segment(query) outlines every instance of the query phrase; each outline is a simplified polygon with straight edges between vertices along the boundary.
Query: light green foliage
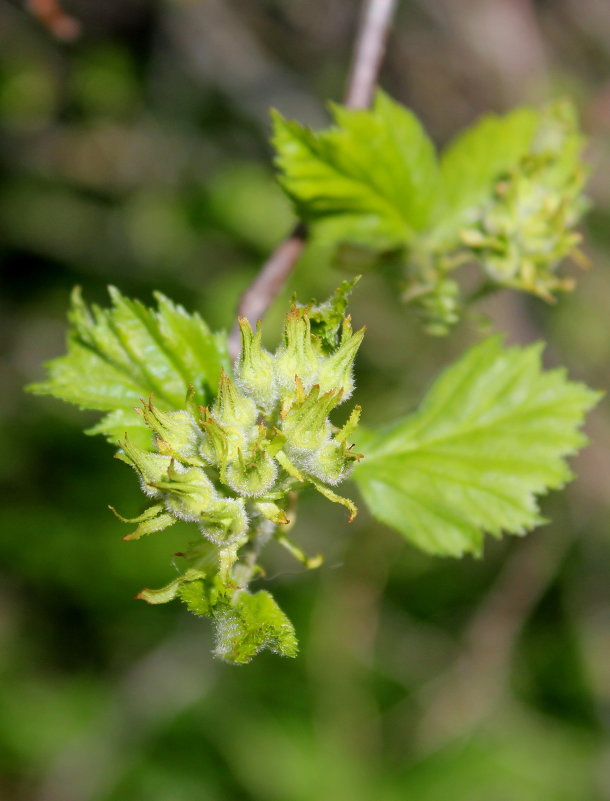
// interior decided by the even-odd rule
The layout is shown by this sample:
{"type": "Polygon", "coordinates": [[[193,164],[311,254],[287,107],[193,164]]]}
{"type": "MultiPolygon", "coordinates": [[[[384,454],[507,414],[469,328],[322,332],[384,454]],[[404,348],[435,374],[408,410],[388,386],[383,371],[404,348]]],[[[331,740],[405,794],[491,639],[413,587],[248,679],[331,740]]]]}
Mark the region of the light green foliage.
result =
{"type": "MultiPolygon", "coordinates": [[[[330,418],[354,391],[353,366],[365,329],[354,332],[345,308],[356,279],[343,282],[328,302],[304,306],[293,300],[274,354],[262,347],[262,330],[240,318],[242,348],[231,370],[222,334],[213,334],[202,320],[158,294],[156,311],[111,290],[112,308],[87,307],[75,289],[67,355],[48,363],[49,379],[31,389],[107,414],[89,433],[102,433],[121,448],[116,457],[133,468],[151,505],[135,518],[119,518],[135,527],[123,538],[129,542],[166,529],[178,521],[193,523],[201,537],[182,554],[187,568],[163,589],[145,589],[137,596],[153,605],[179,599],[194,615],[210,617],[216,627],[216,655],[234,663],[248,662],[262,649],[293,657],[298,647],[292,625],[267,591],[251,592],[250,585],[263,571],[258,557],[272,538],[309,569],[321,564],[321,555],[308,556],[287,538],[297,493],[308,485],[355,517],[356,505],[333,489],[352,474],[373,514],[428,552],[455,555],[481,552],[484,534],[521,533],[541,522],[536,497],[571,478],[565,459],[585,441],[577,428],[598,394],[566,379],[562,371],[541,371],[539,347],[504,349],[496,338],[475,347],[439,379],[417,413],[358,438],[366,460],[349,444],[361,416],[356,405],[341,429],[330,418]]],[[[574,251],[579,237],[572,231],[582,212],[581,139],[571,106],[559,103],[542,112],[523,110],[483,120],[449,147],[440,160],[415,116],[379,92],[370,112],[332,107],[335,127],[317,134],[275,115],[275,139],[283,185],[304,220],[335,242],[404,255],[404,299],[416,301],[430,330],[441,334],[460,317],[460,287],[451,273],[462,263],[476,257],[483,273],[482,286],[513,286],[549,299],[567,284],[555,274],[561,258],[574,251]]]]}
{"type": "Polygon", "coordinates": [[[203,578],[205,578],[205,573],[199,570],[189,569],[181,576],[177,578],[164,587],[156,590],[144,589],[139,593],[137,597],[151,604],[163,604],[181,596],[185,589],[194,585],[200,585],[203,578]]]}
{"type": "Polygon", "coordinates": [[[585,439],[578,429],[586,412],[600,396],[580,383],[568,381],[562,369],[542,371],[540,359],[541,345],[504,349],[495,336],[472,348],[439,378],[416,413],[385,427],[362,434],[357,443],[367,457],[352,473],[373,515],[401,532],[412,542],[430,553],[458,556],[468,551],[480,555],[485,532],[497,537],[503,532],[521,535],[541,521],[536,496],[562,486],[572,477],[564,458],[583,446],[585,439]]]}
{"type": "Polygon", "coordinates": [[[324,303],[317,305],[314,300],[307,306],[311,330],[313,334],[319,338],[319,342],[324,353],[332,353],[338,347],[343,320],[346,315],[349,296],[361,277],[357,275],[354,279],[341,282],[333,296],[324,303]]]}
{"type": "Polygon", "coordinates": [[[123,520],[136,526],[123,539],[130,541],[164,530],[180,520],[196,524],[202,538],[185,551],[186,571],[163,588],[142,590],[138,597],[154,605],[179,598],[194,615],[211,617],[216,627],[216,655],[236,663],[247,662],[263,648],[294,657],[297,647],[293,627],[267,592],[250,593],[249,584],[263,571],[258,562],[261,550],[272,537],[308,568],[320,565],[321,556],[308,557],[287,538],[294,493],[309,485],[356,516],[355,504],[332,489],[352,474],[373,514],[425,550],[441,554],[480,553],[484,534],[521,533],[540,522],[536,496],[563,485],[571,476],[564,459],[585,441],[577,428],[598,394],[566,379],[562,371],[541,371],[539,347],[504,349],[495,337],[473,348],[437,381],[418,412],[385,428],[361,433],[358,443],[367,455],[363,463],[349,442],[358,424],[361,409],[356,405],[341,429],[333,425],[329,415],[354,392],[352,365],[365,330],[353,332],[345,302],[354,282],[344,282],[328,302],[306,306],[292,303],[278,348],[273,355],[262,347],[260,325],[254,333],[246,320],[241,320],[242,348],[231,377],[223,368],[222,350],[211,350],[215,340],[202,323],[160,297],[160,312],[153,312],[113,291],[113,309],[89,311],[75,295],[68,356],[50,362],[50,381],[33,389],[97,408],[114,397],[120,415],[138,386],[160,388],[160,405],[154,392],[132,415],[136,423],[123,433],[117,458],[132,467],[152,504],[138,517],[123,520]],[[79,368],[102,372],[97,396],[94,371],[80,380],[79,368]],[[193,353],[180,346],[179,334],[187,340],[193,327],[193,353]],[[186,363],[200,370],[194,387],[186,363]],[[202,373],[215,360],[216,372],[202,373]],[[215,398],[207,395],[216,386],[215,398]]]}
{"type": "Polygon", "coordinates": [[[214,396],[221,367],[229,366],[224,335],[212,333],[198,314],[190,314],[158,292],[156,296],[158,310],[149,309],[138,301],[126,298],[117,289],[110,287],[112,306],[108,309],[85,305],[78,287],[73,291],[67,354],[48,363],[48,380],[28,388],[33,392],[53,396],[87,409],[110,412],[87,433],[102,433],[114,444],[126,434],[143,445],[150,441],[145,421],[135,415],[134,408],[142,399],[154,394],[156,406],[162,410],[181,409],[188,389],[192,385],[196,403],[204,403],[214,396]]]}
{"type": "Polygon", "coordinates": [[[499,177],[512,171],[529,148],[539,123],[539,113],[530,108],[519,108],[503,116],[492,114],[486,115],[468,129],[456,137],[444,151],[440,158],[443,191],[439,204],[439,218],[436,222],[437,230],[454,233],[461,225],[469,223],[479,207],[488,200],[491,188],[499,177]]]}
{"type": "Polygon", "coordinates": [[[580,158],[583,144],[574,110],[568,102],[555,103],[540,111],[520,108],[504,116],[486,116],[451,143],[439,158],[417,119],[407,110],[379,91],[371,111],[353,111],[333,106],[334,126],[318,134],[274,114],[276,161],[281,172],[280,183],[292,200],[301,219],[313,226],[314,232],[339,246],[338,254],[355,247],[380,255],[392,249],[403,266],[401,288],[405,301],[415,303],[430,334],[444,334],[459,319],[464,301],[453,271],[472,260],[480,266],[480,285],[471,296],[476,297],[496,288],[512,287],[552,301],[557,293],[571,288],[574,282],[557,276],[558,266],[567,255],[583,261],[578,249],[579,236],[574,230],[586,206],[581,194],[587,173],[580,158]]]}
{"type": "Polygon", "coordinates": [[[205,616],[209,614],[210,610],[214,603],[210,601],[210,588],[203,582],[204,575],[201,579],[185,582],[181,584],[179,591],[180,600],[184,603],[188,610],[197,616],[205,616]]]}
{"type": "Polygon", "coordinates": [[[201,549],[201,540],[183,554],[189,566],[185,573],[160,590],[144,589],[138,597],[157,605],[178,598],[195,614],[210,616],[217,623],[218,655],[232,662],[246,662],[263,648],[294,657],[297,644],[292,626],[267,592],[247,593],[248,583],[262,571],[257,562],[260,550],[272,536],[308,567],[318,566],[320,559],[306,557],[285,536],[290,523],[288,510],[295,492],[309,485],[334,502],[344,505],[353,519],[356,505],[329,489],[347,477],[360,456],[351,449],[348,439],[358,423],[359,407],[355,407],[342,429],[332,425],[328,415],[353,392],[352,367],[364,330],[354,333],[345,312],[347,295],[355,282],[345,282],[327,303],[302,307],[294,302],[286,318],[281,342],[274,355],[262,348],[260,326],[255,334],[246,320],[241,320],[242,350],[235,364],[234,380],[226,371],[222,351],[212,349],[215,340],[202,323],[160,297],[157,313],[112,291],[114,306],[111,310],[88,309],[75,294],[68,356],[49,363],[50,381],[35,386],[33,391],[55,395],[89,408],[105,408],[111,397],[123,415],[125,405],[153,389],[133,413],[134,424],[120,436],[117,458],[132,467],[152,504],[138,517],[123,520],[137,526],[123,538],[128,542],[165,529],[182,520],[196,525],[208,549],[201,549]],[[97,367],[114,380],[93,394],[97,367]],[[80,369],[89,371],[81,382],[80,369]]]}
{"type": "Polygon", "coordinates": [[[271,595],[265,591],[259,591],[255,594],[239,591],[234,594],[231,605],[221,606],[215,614],[216,634],[216,655],[235,664],[243,664],[248,662],[261,650],[268,649],[277,654],[294,658],[298,651],[298,645],[293,625],[279,607],[271,595]]]}
{"type": "Polygon", "coordinates": [[[578,255],[580,235],[573,230],[587,205],[581,195],[586,172],[579,162],[582,141],[573,109],[567,104],[558,104],[548,109],[540,119],[527,153],[512,170],[508,170],[495,184],[492,197],[485,202],[471,224],[460,232],[461,239],[473,255],[480,260],[489,279],[495,283],[528,291],[551,302],[555,292],[572,288],[573,281],[557,277],[555,267],[568,254],[578,255]]]}
{"type": "Polygon", "coordinates": [[[416,117],[382,92],[377,92],[372,111],[351,110],[334,105],[330,108],[336,126],[316,134],[297,123],[285,120],[279,113],[274,112],[274,143],[277,153],[277,164],[281,171],[280,183],[295,204],[301,218],[308,222],[320,223],[324,234],[331,240],[343,240],[381,248],[401,246],[430,224],[437,194],[438,168],[433,146],[416,117]]]}

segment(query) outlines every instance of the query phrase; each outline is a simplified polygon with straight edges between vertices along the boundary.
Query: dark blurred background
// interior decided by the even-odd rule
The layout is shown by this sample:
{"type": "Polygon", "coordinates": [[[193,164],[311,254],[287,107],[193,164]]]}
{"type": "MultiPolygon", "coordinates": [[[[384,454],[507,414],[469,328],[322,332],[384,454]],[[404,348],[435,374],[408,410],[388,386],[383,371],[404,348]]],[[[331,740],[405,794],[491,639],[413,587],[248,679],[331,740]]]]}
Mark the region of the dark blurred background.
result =
{"type": "MultiPolygon", "coordinates": [[[[80,433],[94,419],[54,401],[23,395],[23,384],[42,377],[41,362],[63,352],[69,289],[78,282],[89,300],[104,301],[109,282],[149,303],[155,287],[202,314],[216,329],[230,326],[237,298],[293,221],[289,207],[274,184],[268,143],[268,107],[318,127],[327,121],[324,102],[341,99],[360,8],[351,0],[64,0],[65,20],[47,2],[0,2],[0,417],[0,669],[0,798],[7,801],[596,801],[610,800],[610,538],[609,533],[610,421],[605,401],[589,419],[590,446],[575,462],[577,481],[542,502],[551,522],[526,539],[488,543],[484,560],[428,559],[362,513],[349,528],[342,510],[312,496],[304,496],[294,537],[308,552],[325,551],[325,566],[308,573],[269,547],[267,585],[296,624],[303,651],[295,662],[264,654],[248,667],[236,668],[212,660],[209,626],[173,605],[153,609],[132,598],[144,586],[161,586],[175,575],[171,557],[190,537],[187,528],[124,544],[122,526],[106,508],[110,502],[126,514],[139,512],[141,498],[131,472],[114,460],[108,444],[80,433]]],[[[547,364],[566,364],[572,376],[609,390],[610,336],[610,4],[602,0],[402,0],[381,77],[384,88],[419,114],[440,146],[481,113],[568,94],[578,104],[589,139],[593,209],[585,224],[586,249],[594,268],[580,276],[576,291],[553,307],[506,292],[488,302],[486,310],[511,342],[547,338],[547,364]]],[[[447,340],[429,339],[381,276],[367,275],[353,296],[353,317],[369,327],[359,364],[359,396],[368,424],[386,420],[413,407],[438,371],[481,333],[466,322],[447,340]]],[[[323,298],[344,276],[330,265],[330,253],[310,248],[268,318],[267,337],[273,343],[288,295],[323,298]]]]}

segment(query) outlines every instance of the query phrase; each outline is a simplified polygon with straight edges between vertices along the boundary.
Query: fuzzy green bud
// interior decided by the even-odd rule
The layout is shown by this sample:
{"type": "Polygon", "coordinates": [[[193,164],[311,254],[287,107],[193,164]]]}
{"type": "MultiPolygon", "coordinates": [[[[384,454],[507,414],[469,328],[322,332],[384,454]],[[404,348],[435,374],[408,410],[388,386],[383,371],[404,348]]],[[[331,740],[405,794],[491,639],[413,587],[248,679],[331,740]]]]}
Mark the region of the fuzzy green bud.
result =
{"type": "Polygon", "coordinates": [[[220,377],[218,395],[213,408],[214,415],[219,422],[226,426],[242,427],[251,426],[256,422],[258,415],[256,405],[253,400],[239,393],[233,382],[223,371],[220,377]]]}
{"type": "Polygon", "coordinates": [[[246,453],[238,452],[238,458],[227,467],[224,480],[230,488],[240,495],[251,497],[259,497],[269,490],[277,477],[277,467],[275,461],[260,447],[255,447],[246,453]]]}
{"type": "Polygon", "coordinates": [[[222,546],[232,545],[241,541],[246,533],[248,522],[243,499],[220,498],[213,502],[201,517],[202,522],[200,526],[202,534],[213,543],[222,546]]]}
{"type": "Polygon", "coordinates": [[[301,400],[297,399],[286,414],[282,424],[282,432],[286,438],[288,445],[302,449],[315,450],[330,436],[330,424],[327,418],[332,409],[341,401],[341,390],[332,390],[320,396],[319,386],[315,385],[308,394],[301,400]]]}
{"type": "Polygon", "coordinates": [[[347,478],[355,462],[361,458],[361,454],[354,454],[344,442],[339,442],[334,439],[325,444],[310,457],[307,467],[309,472],[327,484],[335,485],[347,478]]]}
{"type": "Polygon", "coordinates": [[[264,424],[260,424],[247,449],[238,449],[237,456],[227,467],[223,475],[223,480],[232,490],[240,495],[248,497],[259,497],[267,492],[273,485],[277,477],[277,465],[273,457],[277,453],[278,447],[282,447],[283,437],[278,437],[276,432],[270,433],[272,438],[268,439],[268,430],[264,424]]]}
{"type": "Polygon", "coordinates": [[[348,317],[344,321],[341,345],[335,352],[324,360],[320,367],[318,379],[321,393],[338,388],[342,389],[342,402],[350,397],[354,390],[353,369],[354,360],[365,333],[364,327],[355,333],[351,333],[351,325],[348,317]]]}
{"type": "Polygon", "coordinates": [[[208,510],[217,496],[213,484],[200,468],[183,469],[172,463],[169,468],[166,480],[156,483],[155,487],[164,493],[166,509],[180,519],[192,521],[197,520],[208,510]]]}
{"type": "MultiPolygon", "coordinates": [[[[294,307],[286,317],[282,343],[273,357],[262,346],[260,325],[254,333],[246,319],[239,320],[242,336],[242,350],[235,364],[235,382],[221,371],[216,398],[211,408],[197,405],[200,395],[190,385],[183,410],[168,412],[157,408],[150,399],[138,412],[153,435],[152,450],[141,449],[126,439],[118,456],[138,472],[144,491],[155,498],[154,505],[129,522],[138,526],[124,537],[129,541],[167,528],[179,520],[196,523],[203,538],[181,555],[195,566],[161,590],[144,590],[138,596],[151,603],[163,603],[177,597],[195,614],[217,618],[263,569],[255,563],[259,549],[273,536],[309,569],[320,565],[320,556],[309,558],[286,538],[286,531],[294,523],[294,504],[298,488],[307,483],[332,502],[346,506],[352,520],[357,511],[352,501],[335,493],[332,487],[348,475],[356,456],[346,441],[359,420],[356,408],[342,429],[335,429],[328,416],[353,388],[352,365],[365,329],[353,334],[349,317],[344,316],[345,303],[351,284],[344,283],[332,300],[318,306],[294,307]],[[246,544],[248,552],[239,553],[246,544]]],[[[261,646],[261,618],[258,610],[244,631],[259,650],[261,646]]],[[[235,657],[234,661],[244,661],[240,645],[235,657]]],[[[283,630],[287,625],[282,617],[277,625],[283,630]]]]}
{"type": "Polygon", "coordinates": [[[581,236],[572,229],[582,212],[582,203],[578,197],[571,198],[569,186],[555,187],[556,176],[546,157],[540,156],[527,161],[505,181],[497,184],[495,198],[481,218],[478,242],[474,241],[472,232],[465,232],[467,243],[480,258],[488,275],[494,282],[528,291],[552,302],[554,292],[571,289],[573,282],[556,276],[557,267],[564,257],[574,252],[581,236]]]}
{"type": "Polygon", "coordinates": [[[126,437],[125,441],[121,443],[121,450],[116,454],[117,458],[133,467],[139,475],[142,489],[145,494],[153,497],[159,495],[159,491],[153,485],[162,480],[166,475],[172,460],[170,456],[147,451],[136,446],[126,437]]]}
{"type": "Polygon", "coordinates": [[[224,466],[228,460],[229,446],[228,437],[225,430],[212,415],[207,407],[201,407],[202,417],[199,422],[204,432],[204,438],[200,448],[201,455],[208,461],[217,466],[224,466]]]}
{"type": "Polygon", "coordinates": [[[293,392],[295,387],[295,377],[299,377],[306,391],[312,387],[316,379],[319,365],[319,355],[313,344],[309,319],[305,310],[295,306],[286,317],[284,332],[284,340],[278,349],[275,356],[275,375],[280,393],[289,394],[293,392]]]}
{"type": "Polygon", "coordinates": [[[240,389],[252,398],[265,413],[270,413],[275,405],[278,395],[274,376],[274,360],[272,355],[261,346],[262,333],[260,321],[257,326],[254,334],[247,319],[240,318],[238,322],[240,327],[242,340],[242,348],[235,367],[236,375],[236,381],[240,389]]]}
{"type": "Polygon", "coordinates": [[[166,450],[187,458],[195,455],[197,450],[198,434],[195,421],[188,411],[165,412],[154,406],[151,399],[136,411],[141,415],[148,426],[154,433],[158,439],[167,444],[166,450]]]}

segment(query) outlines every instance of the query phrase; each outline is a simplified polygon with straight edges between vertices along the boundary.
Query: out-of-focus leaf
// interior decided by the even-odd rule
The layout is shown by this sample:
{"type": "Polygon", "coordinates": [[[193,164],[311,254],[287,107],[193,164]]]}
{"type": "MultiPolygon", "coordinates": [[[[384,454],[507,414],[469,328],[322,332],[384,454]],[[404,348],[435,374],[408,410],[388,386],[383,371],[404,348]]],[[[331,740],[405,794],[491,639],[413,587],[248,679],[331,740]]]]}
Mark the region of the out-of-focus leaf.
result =
{"type": "MultiPolygon", "coordinates": [[[[557,293],[573,288],[573,280],[559,275],[558,269],[563,259],[570,255],[582,263],[584,258],[577,248],[582,238],[575,228],[587,207],[587,202],[582,193],[587,171],[582,161],[583,139],[574,107],[568,101],[556,102],[539,112],[533,138],[520,158],[502,174],[488,175],[489,187],[486,194],[483,181],[478,188],[480,199],[477,205],[472,206],[472,194],[477,187],[470,184],[468,177],[461,183],[456,171],[455,182],[458,196],[467,200],[457,217],[451,213],[440,215],[440,227],[458,225],[451,235],[461,240],[468,254],[479,261],[488,279],[495,284],[533,293],[551,302],[557,293]]],[[[502,121],[507,125],[498,129],[497,141],[512,130],[507,122],[523,118],[515,113],[502,121]]],[[[511,151],[508,141],[505,150],[498,151],[497,168],[511,151]]],[[[468,157],[467,147],[461,167],[465,170],[468,157]]],[[[512,141],[517,155],[518,138],[512,141]]],[[[518,130],[523,134],[523,124],[518,130]]]]}
{"type": "Polygon", "coordinates": [[[460,225],[468,221],[468,212],[477,207],[491,196],[494,182],[510,169],[514,168],[528,151],[540,120],[540,113],[531,108],[518,108],[503,116],[486,115],[456,138],[443,152],[440,162],[442,181],[442,193],[438,217],[440,227],[460,225]]]}
{"type": "Polygon", "coordinates": [[[300,217],[307,222],[316,222],[325,236],[337,241],[345,240],[367,246],[389,248],[403,244],[428,225],[436,202],[439,176],[434,147],[415,115],[379,90],[371,110],[351,110],[338,106],[331,107],[335,127],[315,133],[295,122],[285,120],[279,113],[274,112],[274,143],[277,153],[277,164],[281,171],[280,183],[293,201],[300,217]]]}

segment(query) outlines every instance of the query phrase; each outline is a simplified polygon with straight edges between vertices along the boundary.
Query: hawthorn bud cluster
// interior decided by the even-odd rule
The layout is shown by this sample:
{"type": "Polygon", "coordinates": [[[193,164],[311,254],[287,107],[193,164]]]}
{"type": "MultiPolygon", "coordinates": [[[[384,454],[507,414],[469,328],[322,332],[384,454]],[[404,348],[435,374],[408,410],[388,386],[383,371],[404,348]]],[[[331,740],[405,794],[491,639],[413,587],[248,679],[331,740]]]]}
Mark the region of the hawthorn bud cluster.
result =
{"type": "Polygon", "coordinates": [[[557,276],[557,269],[562,259],[569,255],[582,264],[586,261],[578,249],[581,237],[575,228],[587,206],[582,194],[586,173],[579,162],[565,158],[572,149],[580,149],[581,143],[572,108],[560,103],[551,108],[532,145],[531,153],[521,160],[518,166],[497,181],[492,197],[482,209],[477,224],[461,232],[463,244],[480,260],[489,278],[495,283],[535,294],[550,302],[554,300],[554,292],[572,290],[573,280],[557,276]]]}
{"type": "Polygon", "coordinates": [[[154,450],[142,449],[126,437],[118,456],[137,471],[143,490],[156,503],[135,521],[140,525],[126,540],[165,528],[178,520],[196,522],[204,536],[214,544],[235,554],[261,522],[267,521],[280,526],[288,523],[287,510],[291,492],[308,482],[328,498],[348,507],[351,520],[357,511],[352,502],[335,494],[331,488],[346,478],[358,457],[347,442],[358,422],[360,409],[356,406],[341,429],[334,427],[329,418],[332,411],[351,396],[354,386],[352,371],[354,359],[364,334],[364,329],[353,333],[349,316],[331,325],[331,313],[326,321],[320,307],[302,307],[294,304],[286,317],[281,344],[273,355],[263,347],[260,323],[254,332],[245,318],[239,321],[243,346],[234,366],[234,379],[222,372],[216,401],[209,407],[196,407],[190,392],[183,411],[167,412],[156,407],[151,397],[138,411],[154,437],[154,450]],[[312,331],[312,318],[318,327],[325,321],[325,337],[312,331]]]}
{"type": "Polygon", "coordinates": [[[415,305],[429,334],[444,335],[459,319],[469,305],[500,287],[508,287],[533,294],[549,302],[554,302],[557,293],[572,290],[575,281],[558,273],[562,262],[567,256],[581,266],[588,266],[588,261],[579,248],[581,237],[575,228],[589,205],[582,193],[588,172],[581,158],[583,142],[575,112],[570,103],[558,101],[552,104],[534,118],[526,116],[520,119],[529,121],[519,135],[515,127],[515,139],[510,147],[504,139],[504,147],[491,143],[485,167],[480,173],[473,167],[472,184],[465,184],[466,197],[475,186],[480,189],[472,194],[472,205],[452,211],[450,202],[446,220],[439,220],[438,229],[413,240],[406,252],[405,278],[403,300],[415,305]],[[471,262],[480,265],[483,275],[480,283],[469,296],[462,298],[462,290],[452,274],[458,268],[471,262]],[[508,154],[518,143],[524,150],[511,161],[508,154]],[[498,173],[488,176],[487,168],[497,166],[498,173]],[[530,139],[519,142],[523,132],[530,139]]]}

